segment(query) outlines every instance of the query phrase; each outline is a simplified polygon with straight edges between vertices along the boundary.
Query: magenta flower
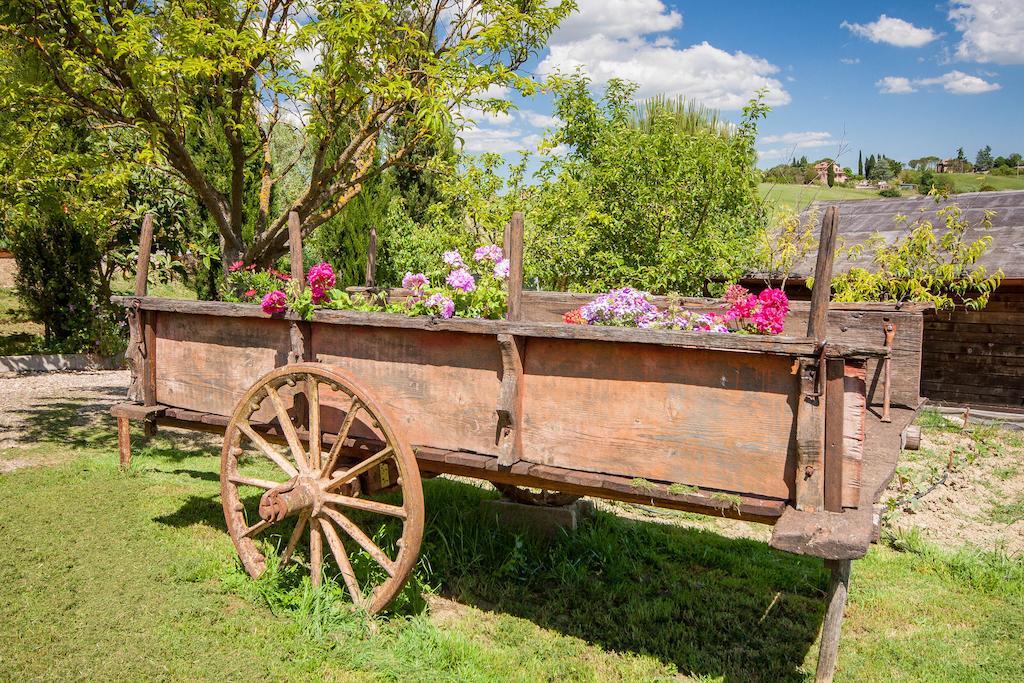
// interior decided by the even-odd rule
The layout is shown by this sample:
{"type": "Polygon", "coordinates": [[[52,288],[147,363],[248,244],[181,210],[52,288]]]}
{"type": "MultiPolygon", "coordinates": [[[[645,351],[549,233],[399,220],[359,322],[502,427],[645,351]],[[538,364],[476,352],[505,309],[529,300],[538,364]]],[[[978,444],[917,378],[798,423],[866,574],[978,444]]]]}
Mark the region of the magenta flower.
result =
{"type": "Polygon", "coordinates": [[[494,277],[500,279],[506,279],[509,277],[510,267],[510,263],[509,259],[505,258],[498,261],[495,265],[493,271],[494,277]]]}
{"type": "Polygon", "coordinates": [[[474,253],[474,259],[479,262],[486,260],[492,261],[496,263],[503,259],[503,253],[502,248],[496,245],[488,245],[477,248],[474,253]]]}
{"type": "Polygon", "coordinates": [[[789,309],[789,303],[788,298],[782,290],[775,288],[769,288],[762,291],[758,297],[758,308],[751,317],[758,332],[762,334],[782,334],[786,316],[789,309]]]}
{"type": "Polygon", "coordinates": [[[446,279],[447,284],[457,289],[467,292],[473,291],[476,287],[475,279],[472,274],[464,268],[460,268],[450,273],[446,279]]]}
{"type": "Polygon", "coordinates": [[[307,277],[307,281],[312,288],[325,291],[334,287],[336,283],[336,277],[332,267],[325,261],[310,268],[307,277]]]}
{"type": "Polygon", "coordinates": [[[238,260],[229,265],[229,272],[235,272],[242,268],[244,264],[242,260],[238,260]]]}
{"type": "Polygon", "coordinates": [[[455,309],[455,305],[452,299],[440,293],[435,293],[424,302],[424,306],[430,309],[436,309],[443,318],[448,319],[454,316],[455,309]]]}
{"type": "Polygon", "coordinates": [[[452,249],[452,251],[443,252],[442,258],[445,264],[452,268],[464,268],[465,264],[459,252],[452,249]]]}
{"type": "Polygon", "coordinates": [[[423,273],[416,273],[406,272],[406,273],[402,280],[402,287],[407,289],[418,290],[429,286],[429,279],[423,273]]]}
{"type": "Polygon", "coordinates": [[[287,298],[285,293],[280,290],[274,290],[263,297],[261,304],[262,309],[264,313],[270,315],[284,311],[287,304],[287,298]]]}

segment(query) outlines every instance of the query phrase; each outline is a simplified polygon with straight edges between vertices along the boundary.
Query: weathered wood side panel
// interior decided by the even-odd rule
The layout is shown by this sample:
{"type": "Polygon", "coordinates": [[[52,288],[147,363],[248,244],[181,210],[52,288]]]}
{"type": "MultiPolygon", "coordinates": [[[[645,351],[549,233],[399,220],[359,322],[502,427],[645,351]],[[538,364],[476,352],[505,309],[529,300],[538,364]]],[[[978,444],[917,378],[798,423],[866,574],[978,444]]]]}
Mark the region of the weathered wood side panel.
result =
{"type": "Polygon", "coordinates": [[[861,497],[866,415],[866,370],[863,364],[846,363],[844,383],[843,472],[843,484],[842,503],[843,507],[858,507],[861,497]]]}
{"type": "MultiPolygon", "coordinates": [[[[249,318],[226,319],[214,316],[160,312],[157,317],[156,342],[156,401],[160,404],[220,415],[230,415],[238,400],[262,375],[287,362],[290,345],[289,321],[249,318]]],[[[258,414],[256,420],[265,417],[258,414]]]]}
{"type": "MultiPolygon", "coordinates": [[[[389,410],[397,426],[413,445],[455,450],[461,449],[498,456],[497,436],[498,422],[496,407],[499,394],[502,363],[497,338],[493,336],[417,330],[335,325],[312,323],[312,351],[314,360],[330,364],[350,376],[389,410]]],[[[331,416],[325,416],[324,430],[332,429],[331,416]]]]}
{"type": "Polygon", "coordinates": [[[792,496],[795,455],[795,411],[798,398],[798,384],[793,359],[775,356],[551,339],[531,339],[525,362],[523,405],[523,460],[549,465],[785,498],[792,496]]]}
{"type": "MultiPolygon", "coordinates": [[[[897,328],[893,351],[892,374],[892,400],[894,404],[916,408],[920,404],[922,361],[922,339],[924,326],[923,307],[917,304],[906,304],[902,310],[896,310],[895,305],[870,303],[852,304],[830,304],[826,337],[833,344],[884,346],[884,318],[890,318],[897,328]]],[[[524,319],[539,322],[551,322],[560,321],[564,312],[588,303],[596,295],[590,294],[523,291],[524,319]]],[[[807,301],[791,300],[791,312],[787,317],[783,334],[801,337],[806,334],[809,306],[807,301]]],[[[868,395],[872,405],[880,405],[882,401],[883,376],[880,363],[872,359],[867,366],[868,395]]],[[[688,309],[702,311],[720,311],[726,308],[720,300],[693,298],[685,298],[680,301],[688,309]]],[[[668,305],[666,297],[655,297],[655,303],[660,306],[668,305]]],[[[795,292],[788,288],[790,296],[807,296],[809,292],[795,292]]]]}

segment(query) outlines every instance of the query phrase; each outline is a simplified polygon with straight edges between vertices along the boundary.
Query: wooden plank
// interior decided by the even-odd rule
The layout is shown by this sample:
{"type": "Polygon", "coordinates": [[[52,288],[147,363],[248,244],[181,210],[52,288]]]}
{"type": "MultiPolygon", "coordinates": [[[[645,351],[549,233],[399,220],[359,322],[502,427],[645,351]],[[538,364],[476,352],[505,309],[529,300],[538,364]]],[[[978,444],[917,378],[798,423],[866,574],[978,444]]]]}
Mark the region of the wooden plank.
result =
{"type": "Polygon", "coordinates": [[[546,465],[785,498],[791,497],[796,454],[793,448],[798,387],[793,362],[782,357],[549,339],[531,339],[525,365],[523,405],[523,460],[546,465]]]}
{"type": "Polygon", "coordinates": [[[518,211],[513,213],[510,224],[508,251],[506,255],[509,260],[509,276],[507,282],[507,320],[512,321],[520,321],[523,317],[523,305],[522,301],[523,289],[523,282],[524,224],[524,215],[518,211]]]}
{"type": "Polygon", "coordinates": [[[845,407],[845,361],[841,359],[831,359],[826,362],[824,450],[824,484],[823,501],[825,510],[834,512],[841,511],[844,484],[843,467],[845,441],[844,437],[845,407]]]}
{"type": "Polygon", "coordinates": [[[144,217],[139,244],[139,252],[137,260],[134,293],[136,297],[146,296],[148,288],[148,274],[150,263],[154,229],[154,216],[151,212],[147,212],[144,217]]]}
{"type": "Polygon", "coordinates": [[[836,560],[841,559],[859,559],[866,554],[873,536],[872,508],[867,507],[841,512],[820,511],[807,513],[788,506],[775,525],[769,544],[773,548],[801,555],[806,555],[836,560]]]}
{"type": "Polygon", "coordinates": [[[134,420],[142,420],[162,414],[167,408],[161,405],[141,405],[134,403],[118,403],[110,407],[110,414],[115,417],[122,417],[134,420]]]}
{"type": "Polygon", "coordinates": [[[823,509],[824,501],[824,474],[823,470],[825,429],[824,401],[818,386],[818,362],[802,358],[799,362],[799,381],[800,391],[796,419],[796,454],[794,499],[796,509],[811,512],[823,509]]]}
{"type": "Polygon", "coordinates": [[[844,401],[842,506],[848,508],[860,505],[865,441],[865,424],[867,412],[865,369],[864,363],[846,363],[844,371],[845,375],[844,384],[845,390],[844,401]]]}
{"type": "MultiPolygon", "coordinates": [[[[612,327],[457,318],[446,320],[422,316],[319,309],[313,315],[314,322],[336,325],[352,325],[398,329],[415,329],[440,332],[462,332],[485,335],[504,333],[522,336],[635,343],[699,349],[740,351],[753,353],[798,356],[814,356],[817,352],[816,344],[801,337],[722,334],[693,332],[648,330],[612,327]]],[[[137,300],[142,309],[224,317],[268,319],[258,305],[227,302],[189,301],[151,297],[136,299],[132,297],[112,297],[113,302],[131,306],[137,300]]],[[[828,354],[833,357],[885,357],[890,352],[881,345],[838,344],[829,344],[828,354]]],[[[276,314],[270,318],[278,320],[299,319],[290,314],[276,314]]]]}
{"type": "Polygon", "coordinates": [[[149,311],[144,314],[144,347],[145,359],[143,367],[143,380],[142,385],[143,403],[148,406],[156,405],[158,392],[157,385],[157,357],[158,353],[156,335],[158,312],[149,311]]]}
{"type": "Polygon", "coordinates": [[[807,337],[819,342],[825,339],[831,288],[832,273],[835,254],[835,243],[839,222],[839,209],[835,206],[831,206],[824,212],[819,240],[819,247],[815,267],[815,285],[812,290],[812,297],[808,320],[807,337]]]}
{"type": "MultiPolygon", "coordinates": [[[[286,364],[291,347],[289,325],[286,321],[250,318],[233,319],[229,322],[215,316],[168,313],[160,313],[156,350],[160,360],[156,370],[157,396],[161,404],[221,415],[230,415],[239,399],[260,377],[276,367],[286,364]]],[[[254,419],[267,419],[262,413],[257,413],[254,419]]]]}
{"type": "Polygon", "coordinates": [[[497,338],[501,354],[502,364],[501,382],[496,410],[498,418],[498,463],[502,466],[511,466],[522,458],[522,440],[523,380],[526,340],[512,335],[500,334],[497,338]]]}

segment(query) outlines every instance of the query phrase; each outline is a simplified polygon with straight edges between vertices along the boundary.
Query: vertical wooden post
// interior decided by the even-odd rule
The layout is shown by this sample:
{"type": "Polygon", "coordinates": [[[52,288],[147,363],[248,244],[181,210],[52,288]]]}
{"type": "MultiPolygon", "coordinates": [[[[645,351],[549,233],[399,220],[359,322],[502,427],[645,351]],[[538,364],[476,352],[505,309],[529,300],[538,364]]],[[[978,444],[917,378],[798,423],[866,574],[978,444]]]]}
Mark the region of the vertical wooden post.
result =
{"type": "Polygon", "coordinates": [[[117,423],[119,454],[120,467],[123,469],[129,468],[131,461],[130,424],[128,418],[123,416],[116,417],[117,423]]]}
{"type": "Polygon", "coordinates": [[[883,399],[883,406],[881,418],[882,422],[891,422],[891,354],[893,347],[896,330],[895,326],[889,319],[885,319],[884,331],[885,333],[884,342],[886,347],[890,352],[890,356],[885,358],[883,366],[884,370],[883,399]]]}
{"type": "Polygon", "coordinates": [[[377,259],[377,234],[375,228],[371,228],[369,235],[367,258],[365,281],[365,287],[370,288],[375,287],[376,259],[377,259]]]}
{"type": "Polygon", "coordinates": [[[507,223],[504,227],[503,234],[503,240],[502,244],[503,252],[508,258],[511,250],[511,223],[507,223]]]}
{"type": "Polygon", "coordinates": [[[826,333],[832,274],[835,252],[835,245],[839,222],[839,212],[837,207],[829,206],[823,217],[815,270],[807,332],[807,336],[818,342],[825,340],[826,333]]]}
{"type": "Polygon", "coordinates": [[[154,215],[150,213],[145,213],[140,237],[134,293],[135,297],[142,297],[147,295],[148,287],[148,273],[150,262],[154,228],[154,215]]]}
{"type": "Polygon", "coordinates": [[[511,321],[518,321],[522,319],[523,258],[524,248],[524,218],[522,212],[513,212],[508,231],[508,248],[505,255],[510,261],[508,284],[507,319],[511,321]]]}
{"type": "Polygon", "coordinates": [[[298,288],[301,292],[305,285],[305,280],[303,268],[303,252],[302,245],[301,226],[299,216],[297,212],[293,211],[289,213],[288,220],[290,263],[290,273],[293,281],[298,282],[298,288]]]}
{"type": "Polygon", "coordinates": [[[835,358],[826,360],[825,403],[824,487],[823,503],[825,511],[842,512],[842,496],[844,481],[843,465],[844,445],[845,389],[845,359],[835,358]]]}
{"type": "Polygon", "coordinates": [[[815,679],[817,683],[831,683],[836,666],[841,627],[848,593],[851,565],[851,560],[825,560],[825,566],[831,571],[825,618],[823,623],[821,641],[815,679]]]}

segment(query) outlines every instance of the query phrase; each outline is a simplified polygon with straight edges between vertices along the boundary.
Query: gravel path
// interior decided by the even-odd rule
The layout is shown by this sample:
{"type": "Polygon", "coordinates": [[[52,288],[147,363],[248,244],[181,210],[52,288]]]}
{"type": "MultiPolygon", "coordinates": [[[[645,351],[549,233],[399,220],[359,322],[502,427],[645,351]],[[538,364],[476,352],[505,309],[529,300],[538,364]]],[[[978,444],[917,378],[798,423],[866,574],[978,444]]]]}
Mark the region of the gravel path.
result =
{"type": "Polygon", "coordinates": [[[111,404],[124,400],[129,380],[129,372],[125,370],[34,374],[0,379],[0,472],[8,471],[32,464],[18,459],[16,449],[32,445],[49,420],[60,420],[63,426],[89,425],[107,415],[111,404]]]}

